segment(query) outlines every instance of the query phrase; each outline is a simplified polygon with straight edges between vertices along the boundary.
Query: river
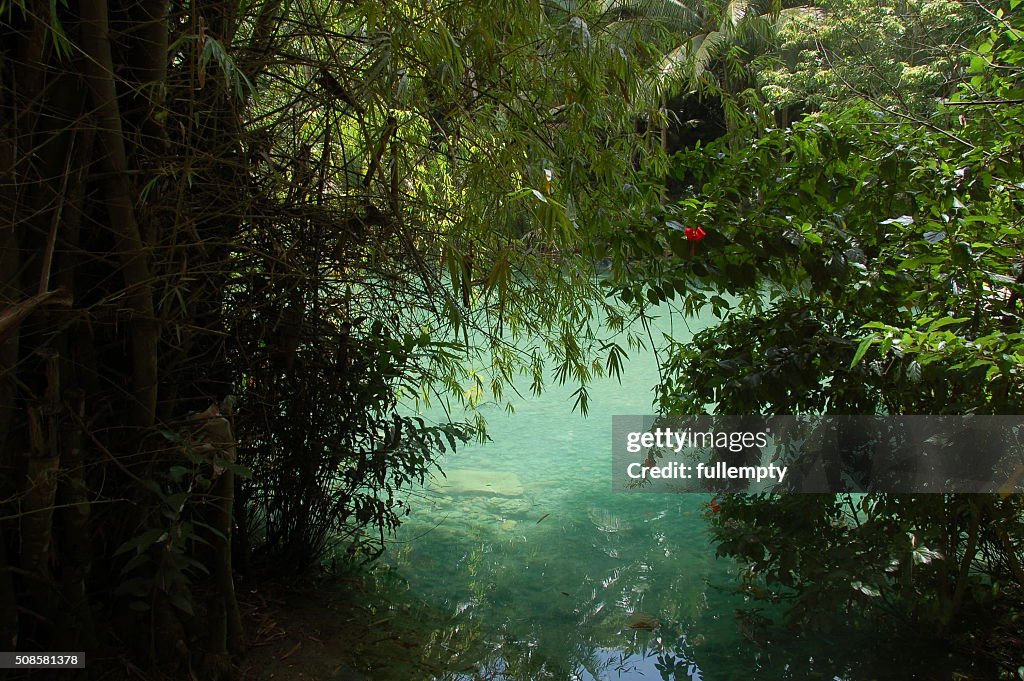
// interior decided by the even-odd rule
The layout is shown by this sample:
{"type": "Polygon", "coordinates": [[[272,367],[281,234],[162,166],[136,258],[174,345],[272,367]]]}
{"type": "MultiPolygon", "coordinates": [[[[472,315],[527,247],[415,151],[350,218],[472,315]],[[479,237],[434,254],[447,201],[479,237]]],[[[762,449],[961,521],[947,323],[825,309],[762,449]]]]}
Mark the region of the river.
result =
{"type": "MultiPolygon", "coordinates": [[[[870,631],[846,631],[831,639],[784,628],[782,608],[738,590],[740,566],[716,555],[707,530],[708,495],[611,492],[611,428],[613,415],[652,413],[653,387],[658,380],[656,358],[652,352],[633,352],[620,382],[609,378],[593,383],[590,413],[585,417],[572,411],[572,386],[552,386],[539,396],[513,400],[516,412],[509,416],[496,406],[486,414],[491,442],[463,447],[440,462],[447,473],[411,496],[412,511],[384,559],[392,581],[422,605],[427,644],[421,652],[435,679],[471,681],[490,679],[601,681],[650,679],[706,681],[741,679],[804,679],[843,680],[914,678],[915,660],[894,667],[870,631]]],[[[675,322],[674,334],[685,338],[708,319],[686,328],[675,322]]]]}

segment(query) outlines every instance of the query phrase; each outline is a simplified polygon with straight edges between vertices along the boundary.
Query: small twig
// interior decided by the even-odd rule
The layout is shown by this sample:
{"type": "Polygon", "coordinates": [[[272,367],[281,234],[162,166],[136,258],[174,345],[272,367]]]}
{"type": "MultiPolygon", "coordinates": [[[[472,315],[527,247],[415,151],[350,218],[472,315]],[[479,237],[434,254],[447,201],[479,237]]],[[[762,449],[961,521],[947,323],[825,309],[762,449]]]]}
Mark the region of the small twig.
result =
{"type": "Polygon", "coordinates": [[[287,652],[279,658],[279,661],[284,661],[295,653],[300,649],[302,645],[302,641],[299,641],[287,652]]]}
{"type": "Polygon", "coordinates": [[[61,187],[51,223],[46,246],[43,255],[38,292],[41,296],[48,291],[53,257],[56,245],[58,228],[63,212],[67,190],[68,179],[71,171],[71,163],[74,156],[75,143],[77,136],[77,128],[73,132],[67,153],[67,157],[61,181],[61,187]]]}
{"type": "Polygon", "coordinates": [[[1020,104],[1024,103],[1024,99],[1003,99],[999,100],[986,100],[965,102],[961,101],[957,102],[951,101],[944,102],[944,105],[949,106],[982,106],[1008,104],[1020,104]]]}

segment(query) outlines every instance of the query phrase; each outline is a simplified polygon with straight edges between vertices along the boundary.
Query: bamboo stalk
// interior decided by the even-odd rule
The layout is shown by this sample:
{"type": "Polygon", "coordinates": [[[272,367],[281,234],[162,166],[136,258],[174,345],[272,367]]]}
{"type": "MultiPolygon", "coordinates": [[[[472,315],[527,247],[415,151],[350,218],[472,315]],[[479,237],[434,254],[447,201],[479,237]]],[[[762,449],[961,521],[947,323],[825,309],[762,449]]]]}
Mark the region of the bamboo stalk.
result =
{"type": "Polygon", "coordinates": [[[132,375],[134,401],[130,411],[132,424],[141,427],[151,426],[155,419],[157,397],[158,357],[157,351],[158,333],[154,311],[152,284],[147,252],[141,236],[129,190],[128,171],[121,117],[116,95],[106,2],[102,0],[84,0],[80,3],[82,44],[87,56],[86,71],[98,122],[98,141],[102,151],[101,164],[105,172],[102,184],[113,231],[117,237],[120,262],[128,301],[133,314],[131,323],[132,375]]]}

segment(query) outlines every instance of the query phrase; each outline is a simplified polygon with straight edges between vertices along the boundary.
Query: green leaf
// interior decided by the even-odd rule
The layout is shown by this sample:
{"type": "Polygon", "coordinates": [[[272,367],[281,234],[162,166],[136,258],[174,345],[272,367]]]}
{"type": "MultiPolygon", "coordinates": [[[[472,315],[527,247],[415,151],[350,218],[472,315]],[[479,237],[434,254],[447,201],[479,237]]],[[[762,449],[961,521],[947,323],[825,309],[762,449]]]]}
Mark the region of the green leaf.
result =
{"type": "Polygon", "coordinates": [[[935,560],[942,559],[943,557],[941,553],[923,546],[919,546],[914,548],[911,555],[914,563],[917,564],[927,564],[935,560]]]}
{"type": "Polygon", "coordinates": [[[931,323],[928,328],[929,331],[935,331],[949,325],[958,324],[968,321],[971,319],[966,317],[962,318],[955,318],[948,316],[936,320],[931,323]]]}
{"type": "Polygon", "coordinates": [[[239,477],[246,479],[251,479],[253,475],[252,469],[244,465],[228,461],[217,457],[213,462],[213,465],[232,472],[239,477]]]}
{"type": "Polygon", "coordinates": [[[872,345],[877,342],[877,338],[874,334],[863,339],[858,346],[850,365],[850,369],[854,368],[863,358],[872,345]]]}
{"type": "Polygon", "coordinates": [[[914,383],[920,382],[922,374],[922,368],[920,362],[913,360],[907,365],[907,376],[910,381],[914,383]]]}
{"type": "Polygon", "coordinates": [[[168,430],[161,430],[160,435],[170,442],[174,443],[178,443],[182,441],[182,437],[180,433],[168,430]]]}
{"type": "Polygon", "coordinates": [[[120,575],[124,576],[139,567],[151,561],[149,553],[141,553],[130,559],[121,570],[120,575]]]}
{"type": "Polygon", "coordinates": [[[174,607],[188,615],[192,616],[195,614],[193,609],[191,600],[188,595],[176,590],[168,594],[168,600],[174,607]]]}
{"type": "Polygon", "coordinates": [[[858,581],[854,581],[850,583],[852,588],[870,597],[877,597],[881,596],[881,592],[876,588],[858,581]]]}
{"type": "Polygon", "coordinates": [[[172,466],[168,472],[168,476],[174,483],[180,483],[189,472],[189,469],[181,466],[172,466]]]}
{"type": "Polygon", "coordinates": [[[115,551],[114,555],[120,555],[134,549],[140,552],[144,551],[154,544],[167,538],[167,532],[162,528],[153,528],[125,542],[115,551]]]}

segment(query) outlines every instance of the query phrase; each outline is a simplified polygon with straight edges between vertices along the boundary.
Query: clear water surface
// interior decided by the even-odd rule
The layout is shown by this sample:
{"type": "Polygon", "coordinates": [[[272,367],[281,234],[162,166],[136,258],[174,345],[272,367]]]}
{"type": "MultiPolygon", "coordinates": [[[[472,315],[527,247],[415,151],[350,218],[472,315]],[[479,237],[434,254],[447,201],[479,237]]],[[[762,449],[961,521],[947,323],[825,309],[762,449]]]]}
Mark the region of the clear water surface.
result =
{"type": "MultiPolygon", "coordinates": [[[[868,631],[831,638],[785,629],[781,608],[737,590],[739,566],[716,556],[707,531],[707,494],[611,493],[611,415],[651,413],[658,366],[654,354],[633,352],[620,383],[612,378],[594,383],[590,415],[585,418],[572,410],[572,387],[553,387],[539,396],[516,400],[513,416],[496,408],[487,414],[490,443],[469,445],[442,460],[449,479],[439,478],[412,497],[413,510],[388,552],[387,561],[411,594],[441,614],[441,624],[432,624],[426,651],[435,678],[456,681],[494,679],[603,681],[651,679],[706,681],[741,679],[913,679],[925,658],[936,663],[934,654],[897,650],[890,656],[868,631]]],[[[673,331],[678,338],[691,332],[677,322],[673,331]]]]}

